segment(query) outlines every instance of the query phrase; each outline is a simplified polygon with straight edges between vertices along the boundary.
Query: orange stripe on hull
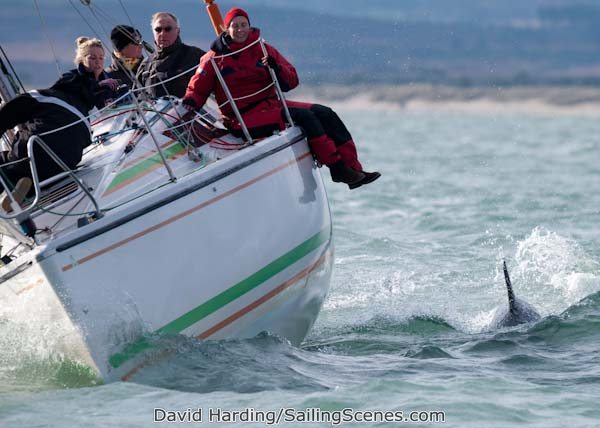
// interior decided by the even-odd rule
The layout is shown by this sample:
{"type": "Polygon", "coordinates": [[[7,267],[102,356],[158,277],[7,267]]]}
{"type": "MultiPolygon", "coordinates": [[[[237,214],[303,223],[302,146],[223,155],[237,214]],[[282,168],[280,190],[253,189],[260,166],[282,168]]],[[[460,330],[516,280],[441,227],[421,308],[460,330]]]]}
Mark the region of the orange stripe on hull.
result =
{"type": "Polygon", "coordinates": [[[65,272],[70,270],[77,266],[85,263],[140,238],[179,220],[192,214],[227,197],[252,185],[259,181],[276,173],[298,162],[312,154],[308,152],[284,164],[226,192],[205,202],[180,213],[157,224],[141,231],[129,237],[93,253],[78,260],[74,263],[63,266],[61,271],[65,272]]]}

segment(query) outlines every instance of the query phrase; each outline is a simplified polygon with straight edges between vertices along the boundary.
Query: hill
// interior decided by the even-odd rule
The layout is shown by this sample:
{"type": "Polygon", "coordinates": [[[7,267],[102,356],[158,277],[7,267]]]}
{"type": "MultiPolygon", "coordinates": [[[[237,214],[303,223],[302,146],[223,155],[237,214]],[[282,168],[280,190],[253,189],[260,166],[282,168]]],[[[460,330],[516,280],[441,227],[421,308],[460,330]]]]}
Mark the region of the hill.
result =
{"type": "MultiPolygon", "coordinates": [[[[294,63],[305,83],[384,84],[419,83],[441,83],[460,86],[559,85],[598,85],[600,81],[600,1],[581,1],[576,4],[554,0],[512,0],[496,1],[458,0],[451,2],[444,0],[371,0],[286,1],[282,0],[240,0],[235,3],[251,11],[252,24],[260,27],[266,40],[272,43],[294,63]]],[[[58,75],[54,57],[44,33],[48,34],[62,70],[70,69],[75,37],[82,35],[94,35],[87,22],[103,40],[108,41],[108,33],[115,24],[129,22],[128,14],[147,40],[152,41],[148,20],[152,13],[165,7],[164,2],[155,0],[126,0],[128,16],[116,0],[92,1],[95,15],[76,1],[77,10],[63,0],[38,0],[46,26],[42,26],[33,4],[14,0],[4,0],[1,22],[4,30],[0,40],[27,85],[41,87],[51,83],[58,75]]],[[[180,0],[169,5],[169,9],[181,17],[183,40],[207,49],[214,36],[204,12],[202,2],[195,0],[180,0]]],[[[233,2],[221,1],[221,9],[226,10],[233,2]]]]}

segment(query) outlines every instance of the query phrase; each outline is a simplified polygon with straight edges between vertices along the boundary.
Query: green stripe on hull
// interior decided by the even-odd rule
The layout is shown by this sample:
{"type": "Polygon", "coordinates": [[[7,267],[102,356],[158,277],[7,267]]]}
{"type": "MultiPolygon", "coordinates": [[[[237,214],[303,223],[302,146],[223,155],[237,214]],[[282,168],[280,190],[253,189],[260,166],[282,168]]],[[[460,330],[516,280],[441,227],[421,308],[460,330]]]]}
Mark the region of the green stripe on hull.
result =
{"type": "MultiPolygon", "coordinates": [[[[162,164],[162,159],[158,153],[149,158],[119,173],[111,183],[107,189],[108,192],[115,187],[119,186],[122,183],[131,179],[144,172],[148,169],[154,167],[159,164],[162,164]]],[[[163,150],[164,158],[170,158],[175,156],[184,150],[185,148],[182,143],[177,143],[167,149],[163,150]]]]}
{"type": "MultiPolygon", "coordinates": [[[[329,239],[330,229],[326,228],[309,239],[255,273],[192,310],[157,330],[158,333],[179,333],[247,293],[298,261],[319,247],[329,239]]],[[[137,341],[128,345],[120,352],[109,358],[109,363],[113,368],[117,368],[136,355],[153,346],[146,338],[142,338],[137,341]]]]}

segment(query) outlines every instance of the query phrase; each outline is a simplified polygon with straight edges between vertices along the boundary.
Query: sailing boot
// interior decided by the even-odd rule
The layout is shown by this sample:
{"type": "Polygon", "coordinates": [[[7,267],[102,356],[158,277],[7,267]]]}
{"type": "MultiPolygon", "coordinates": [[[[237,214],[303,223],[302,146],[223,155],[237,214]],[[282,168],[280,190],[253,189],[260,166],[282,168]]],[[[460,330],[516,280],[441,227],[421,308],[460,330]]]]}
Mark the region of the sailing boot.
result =
{"type": "Polygon", "coordinates": [[[361,184],[357,184],[364,180],[366,176],[363,173],[350,168],[343,163],[343,161],[338,161],[330,165],[329,165],[332,181],[346,183],[352,189],[357,187],[361,184]]]}
{"type": "MultiPolygon", "coordinates": [[[[13,191],[11,193],[16,203],[20,205],[25,198],[32,186],[32,180],[28,177],[23,177],[18,180],[13,191]]],[[[1,205],[3,209],[6,213],[11,213],[13,210],[11,203],[12,202],[9,196],[5,195],[2,200],[1,205]]]]}
{"type": "Polygon", "coordinates": [[[350,189],[354,189],[377,180],[382,175],[378,172],[368,172],[364,171],[362,166],[358,159],[358,155],[354,141],[351,139],[336,147],[344,163],[354,170],[362,172],[365,176],[365,178],[359,182],[349,185],[350,189]]]}
{"type": "Polygon", "coordinates": [[[381,175],[378,171],[372,172],[361,171],[364,176],[364,178],[360,181],[358,182],[353,184],[349,184],[349,188],[351,189],[355,189],[361,186],[372,182],[378,179],[381,175]]]}

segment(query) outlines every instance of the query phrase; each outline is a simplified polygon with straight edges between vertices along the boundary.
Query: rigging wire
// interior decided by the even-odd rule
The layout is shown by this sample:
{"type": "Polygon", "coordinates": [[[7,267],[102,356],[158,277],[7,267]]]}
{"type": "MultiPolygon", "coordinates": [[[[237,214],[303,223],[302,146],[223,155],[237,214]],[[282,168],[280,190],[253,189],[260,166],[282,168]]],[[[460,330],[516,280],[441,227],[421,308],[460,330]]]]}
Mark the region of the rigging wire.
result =
{"type": "MultiPolygon", "coordinates": [[[[100,21],[100,17],[106,23],[107,23],[114,27],[121,21],[115,17],[108,12],[102,9],[96,5],[89,4],[88,6],[92,14],[96,19],[106,34],[109,35],[109,33],[100,21]]],[[[119,0],[119,2],[124,12],[124,13],[131,25],[131,26],[135,28],[135,26],[123,3],[119,0]]]]}
{"type": "Polygon", "coordinates": [[[132,19],[128,13],[122,1],[123,0],[119,0],[119,4],[120,4],[122,9],[126,16],[131,26],[135,28],[134,24],[132,19]]]}
{"type": "Polygon", "coordinates": [[[115,25],[116,19],[106,12],[103,11],[97,7],[93,8],[91,2],[85,1],[87,2],[82,1],[83,5],[88,7],[90,13],[94,17],[100,28],[104,34],[104,36],[100,35],[100,34],[89,21],[76,6],[73,2],[73,0],[68,0],[71,5],[77,12],[97,38],[101,40],[106,52],[110,55],[112,50],[110,47],[113,44],[103,41],[109,39],[110,41],[110,34],[104,25],[102,21],[109,24],[115,25]],[[99,16],[100,14],[103,15],[102,20],[101,20],[99,16]]]}
{"type": "Polygon", "coordinates": [[[40,19],[42,26],[42,30],[44,34],[47,39],[54,57],[55,62],[59,76],[62,75],[62,72],[54,46],[50,37],[46,29],[46,23],[40,10],[37,0],[33,0],[35,7],[40,19]]]}
{"type": "MultiPolygon", "coordinates": [[[[183,117],[176,117],[165,112],[148,109],[143,109],[146,111],[155,111],[159,114],[159,119],[163,120],[167,125],[167,130],[174,130],[201,119],[213,116],[208,112],[201,115],[196,114],[191,120],[174,126],[168,126],[175,124],[170,124],[163,116],[176,120],[183,120],[183,117]]],[[[102,22],[101,18],[106,22],[110,23],[115,20],[111,15],[96,7],[95,11],[90,4],[90,1],[81,0],[81,3],[89,7],[91,13],[96,20],[101,29],[107,34],[108,33],[102,22]]],[[[61,73],[61,70],[56,52],[53,44],[46,29],[47,26],[41,13],[37,0],[33,0],[43,27],[44,33],[49,43],[53,53],[58,72],[61,73]]],[[[63,217],[81,215],[86,213],[81,213],[73,214],[74,208],[83,200],[83,196],[68,212],[63,214],[59,213],[55,213],[49,209],[40,206],[41,211],[65,216],[63,217]]],[[[102,38],[82,13],[75,5],[72,0],[68,0],[71,5],[96,36],[100,39],[102,38]]],[[[235,101],[250,97],[270,88],[274,84],[270,84],[265,88],[258,91],[254,94],[244,96],[234,99],[235,101]]],[[[198,67],[195,64],[193,67],[167,80],[172,80],[198,67]]],[[[133,25],[132,19],[127,12],[121,0],[119,2],[130,23],[133,25]]],[[[73,125],[82,121],[80,120],[61,128],[56,129],[43,134],[48,134],[73,125]]],[[[195,130],[193,128],[186,130],[189,138],[192,131],[195,135],[195,130]]],[[[229,146],[235,145],[224,141],[219,141],[224,145],[229,146]]],[[[130,94],[138,91],[132,91],[119,98],[119,100],[130,94]]],[[[108,208],[108,210],[113,209],[126,203],[126,201],[114,207],[108,208]]],[[[145,193],[131,200],[134,200],[153,190],[151,189],[145,193]]],[[[180,143],[189,144],[189,142],[182,141],[178,139],[180,143]]],[[[234,150],[229,148],[219,147],[224,150],[234,150]]],[[[163,187],[169,183],[164,183],[157,188],[163,187]]],[[[222,107],[230,101],[228,101],[217,107],[222,107]]],[[[119,101],[117,100],[109,105],[114,105],[119,101]]],[[[100,110],[106,110],[110,107],[108,106],[100,110]]],[[[51,227],[54,228],[61,220],[51,227]]],[[[23,86],[19,79],[22,88],[23,86]]],[[[164,82],[159,83],[164,85],[164,82]]],[[[12,251],[16,250],[17,246],[12,251]]],[[[159,86],[157,84],[152,86],[159,86]]],[[[180,116],[178,112],[177,116],[180,116]]],[[[241,148],[245,146],[244,144],[241,148]]],[[[139,89],[143,90],[144,88],[139,89]]]]}
{"type": "Polygon", "coordinates": [[[69,0],[69,2],[73,8],[79,15],[82,19],[88,26],[94,34],[96,37],[100,39],[101,37],[86,18],[76,6],[73,2],[73,0],[69,0]]]}
{"type": "MultiPolygon", "coordinates": [[[[98,23],[98,24],[102,30],[105,35],[109,35],[109,33],[104,26],[101,21],[99,17],[94,10],[91,5],[89,7],[88,5],[91,14],[92,14],[98,23]]],[[[106,48],[107,47],[111,45],[105,44],[106,48]]],[[[102,37],[98,37],[101,39],[102,39],[102,37]]],[[[111,23],[108,21],[107,21],[107,22],[111,23]]]]}
{"type": "MultiPolygon", "coordinates": [[[[117,25],[118,20],[112,15],[94,4],[93,6],[90,1],[84,4],[88,6],[89,10],[108,39],[110,41],[110,34],[106,27],[103,25],[103,21],[113,27],[117,25]]],[[[135,75],[131,71],[124,67],[120,61],[115,62],[133,81],[137,80],[135,75]]],[[[112,47],[112,41],[109,43],[103,43],[109,56],[114,59],[115,57],[112,47]]],[[[123,4],[121,2],[121,6],[125,14],[131,23],[132,27],[134,26],[132,21],[123,4]]],[[[133,40],[133,35],[128,36],[133,40]]]]}
{"type": "MultiPolygon", "coordinates": [[[[90,9],[95,9],[97,13],[103,16],[105,21],[109,23],[110,24],[116,25],[117,22],[121,22],[122,21],[120,18],[118,19],[105,10],[94,4],[95,5],[89,5],[90,9]]],[[[129,17],[126,11],[125,13],[129,19],[129,17]]]]}
{"type": "Polygon", "coordinates": [[[88,5],[89,9],[92,14],[96,19],[103,30],[108,36],[110,33],[102,24],[100,21],[100,17],[106,23],[114,27],[118,21],[116,18],[96,5],[88,5]]]}

